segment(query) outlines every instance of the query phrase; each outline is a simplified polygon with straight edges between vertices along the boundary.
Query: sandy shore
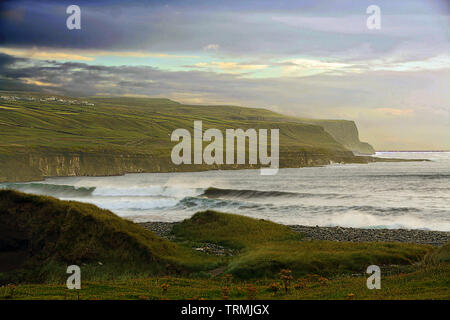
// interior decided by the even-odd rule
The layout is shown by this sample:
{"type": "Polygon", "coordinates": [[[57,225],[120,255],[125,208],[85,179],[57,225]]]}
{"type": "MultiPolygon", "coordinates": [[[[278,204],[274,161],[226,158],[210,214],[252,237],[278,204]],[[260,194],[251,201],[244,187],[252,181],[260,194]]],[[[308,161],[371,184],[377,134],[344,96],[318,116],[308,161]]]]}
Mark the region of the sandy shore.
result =
{"type": "MultiPolygon", "coordinates": [[[[331,227],[316,227],[296,225],[289,226],[295,231],[305,234],[307,240],[324,240],[339,241],[362,242],[380,241],[414,243],[423,244],[427,244],[435,246],[439,246],[450,241],[450,232],[416,230],[394,229],[367,229],[353,228],[331,227]]],[[[168,222],[146,222],[140,224],[161,237],[171,238],[170,233],[173,227],[176,222],[172,223],[168,222]]]]}

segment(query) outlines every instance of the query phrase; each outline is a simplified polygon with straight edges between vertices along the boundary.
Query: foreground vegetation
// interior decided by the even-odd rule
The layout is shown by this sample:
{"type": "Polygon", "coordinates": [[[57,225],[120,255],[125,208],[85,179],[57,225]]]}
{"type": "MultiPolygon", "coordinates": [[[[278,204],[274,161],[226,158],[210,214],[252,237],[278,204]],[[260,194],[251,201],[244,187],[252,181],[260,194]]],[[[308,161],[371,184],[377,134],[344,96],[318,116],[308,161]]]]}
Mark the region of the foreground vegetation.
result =
{"type": "Polygon", "coordinates": [[[85,266],[85,279],[104,279],[121,277],[157,275],[162,274],[186,274],[214,267],[221,259],[204,255],[156,236],[138,225],[119,217],[107,210],[103,210],[93,205],[72,201],[61,201],[51,197],[30,195],[10,190],[0,190],[0,283],[8,281],[23,282],[23,281],[44,282],[61,281],[66,277],[65,268],[72,264],[85,266]]]}
{"type": "Polygon", "coordinates": [[[286,293],[282,279],[246,281],[235,280],[224,277],[216,279],[197,279],[172,277],[154,278],[139,278],[130,280],[83,282],[81,290],[68,290],[63,284],[24,284],[10,288],[6,287],[0,288],[0,299],[43,299],[66,300],[130,299],[149,300],[186,299],[200,300],[205,299],[231,299],[235,300],[244,299],[345,299],[349,300],[358,299],[450,299],[450,266],[446,264],[441,266],[421,269],[411,272],[386,276],[382,275],[381,290],[369,290],[366,286],[366,277],[346,277],[324,280],[317,276],[312,275],[292,280],[286,293]]]}
{"type": "Polygon", "coordinates": [[[0,193],[0,299],[450,299],[450,243],[437,249],[430,246],[401,243],[357,243],[303,240],[302,235],[285,226],[268,221],[211,211],[201,212],[175,226],[173,230],[173,241],[162,239],[140,226],[92,205],[70,201],[61,201],[54,198],[26,194],[4,189],[0,193]],[[82,272],[82,291],[69,291],[64,285],[67,278],[66,267],[72,264],[80,265],[82,272]],[[368,290],[365,283],[367,276],[364,271],[371,263],[380,266],[382,271],[382,290],[368,290]],[[212,244],[230,249],[233,255],[225,256],[204,253],[193,249],[206,244],[212,244]]]}
{"type": "Polygon", "coordinates": [[[178,238],[195,242],[199,241],[217,244],[241,250],[240,254],[230,261],[225,271],[243,279],[274,277],[282,269],[291,269],[294,276],[300,276],[309,273],[319,273],[323,275],[346,274],[359,272],[371,264],[382,265],[400,264],[405,265],[420,261],[431,248],[427,246],[414,244],[372,242],[374,243],[344,243],[329,241],[299,241],[301,235],[293,231],[288,227],[268,221],[254,219],[241,216],[210,211],[198,213],[174,227],[174,233],[178,238]]]}

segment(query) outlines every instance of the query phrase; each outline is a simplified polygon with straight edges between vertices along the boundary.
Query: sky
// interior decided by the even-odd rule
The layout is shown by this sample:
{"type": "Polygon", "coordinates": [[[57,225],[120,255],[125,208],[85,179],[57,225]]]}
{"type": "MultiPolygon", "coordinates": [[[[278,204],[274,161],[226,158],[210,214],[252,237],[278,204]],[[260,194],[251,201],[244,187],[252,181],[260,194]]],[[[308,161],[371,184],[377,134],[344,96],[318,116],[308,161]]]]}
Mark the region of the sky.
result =
{"type": "Polygon", "coordinates": [[[74,96],[125,96],[164,97],[188,104],[228,104],[264,108],[294,116],[317,118],[354,120],[358,125],[361,140],[369,142],[378,150],[450,150],[450,0],[210,0],[96,1],[3,1],[0,5],[0,90],[22,90],[64,94],[74,96]],[[81,30],[69,30],[66,25],[68,6],[74,4],[81,8],[81,30]],[[380,7],[381,29],[368,29],[366,22],[370,15],[366,10],[371,4],[380,7]]]}

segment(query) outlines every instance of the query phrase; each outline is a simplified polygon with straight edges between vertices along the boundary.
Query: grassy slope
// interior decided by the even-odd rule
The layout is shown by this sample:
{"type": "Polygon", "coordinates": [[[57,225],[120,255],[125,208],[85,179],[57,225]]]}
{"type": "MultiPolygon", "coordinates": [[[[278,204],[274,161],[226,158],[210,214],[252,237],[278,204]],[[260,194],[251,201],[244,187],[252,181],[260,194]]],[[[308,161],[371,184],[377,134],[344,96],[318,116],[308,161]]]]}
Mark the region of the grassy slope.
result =
{"type": "Polygon", "coordinates": [[[359,272],[371,264],[383,265],[400,264],[407,265],[421,260],[430,249],[428,246],[398,243],[346,243],[327,241],[299,241],[299,236],[288,227],[271,222],[258,220],[246,217],[227,214],[211,211],[197,213],[192,217],[175,226],[173,231],[176,236],[184,240],[210,242],[241,249],[241,254],[231,261],[228,266],[227,271],[240,278],[252,278],[273,277],[283,268],[291,269],[294,275],[299,276],[308,273],[320,273],[324,275],[359,272]]]}
{"type": "MultiPolygon", "coordinates": [[[[197,253],[156,236],[151,232],[138,225],[119,217],[107,210],[103,210],[93,205],[71,201],[63,201],[50,197],[30,195],[8,190],[0,190],[0,259],[1,263],[0,271],[14,271],[3,276],[34,281],[45,281],[51,279],[52,274],[63,270],[59,267],[72,264],[87,265],[89,270],[96,274],[99,261],[106,266],[103,270],[104,276],[126,273],[153,274],[186,273],[215,266],[216,259],[197,253]],[[22,253],[21,259],[10,259],[18,253],[22,253]],[[16,268],[24,270],[19,273],[16,268]]],[[[61,272],[63,278],[65,273],[61,272]]]]}
{"type": "Polygon", "coordinates": [[[235,249],[243,249],[274,241],[298,240],[301,239],[301,235],[293,231],[287,226],[282,225],[266,220],[259,220],[237,215],[222,213],[214,211],[206,211],[197,213],[190,218],[174,226],[173,233],[180,239],[186,239],[192,241],[197,241],[214,243],[235,249]]]}
{"type": "Polygon", "coordinates": [[[287,148],[291,151],[318,149],[342,151],[347,150],[319,126],[292,121],[287,117],[266,110],[229,106],[192,106],[184,105],[165,99],[113,98],[93,98],[88,100],[95,103],[94,107],[61,104],[48,102],[14,102],[0,101],[0,151],[6,152],[13,147],[46,147],[70,150],[105,150],[112,152],[170,154],[169,150],[174,144],[170,142],[170,133],[177,128],[192,128],[194,120],[202,120],[204,129],[213,127],[223,130],[227,128],[280,128],[280,149],[287,148]]]}

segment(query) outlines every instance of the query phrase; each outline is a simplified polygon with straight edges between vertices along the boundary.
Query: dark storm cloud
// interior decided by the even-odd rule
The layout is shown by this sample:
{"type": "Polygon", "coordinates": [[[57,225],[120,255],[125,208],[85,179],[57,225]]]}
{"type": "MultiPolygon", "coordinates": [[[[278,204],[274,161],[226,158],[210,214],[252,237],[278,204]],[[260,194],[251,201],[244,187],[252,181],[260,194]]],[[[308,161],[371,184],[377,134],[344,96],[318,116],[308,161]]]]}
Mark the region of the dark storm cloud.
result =
{"type": "MultiPolygon", "coordinates": [[[[13,65],[15,63],[19,61],[25,61],[26,59],[14,57],[14,56],[9,55],[1,53],[0,54],[0,68],[13,65]]],[[[1,68],[0,70],[2,70],[1,68]]]]}
{"type": "MultiPolygon", "coordinates": [[[[300,0],[296,1],[193,1],[133,1],[124,3],[119,1],[77,1],[82,13],[82,29],[69,31],[66,27],[66,8],[73,2],[65,1],[16,1],[3,4],[0,10],[0,46],[19,47],[41,46],[61,48],[116,50],[146,50],[168,52],[186,52],[198,51],[210,44],[220,44],[220,54],[234,55],[263,54],[279,56],[305,54],[324,56],[340,53],[346,55],[349,50],[365,44],[370,45],[370,50],[360,53],[360,58],[374,57],[392,49],[401,42],[411,40],[412,35],[415,42],[431,41],[440,42],[438,27],[427,14],[423,14],[425,3],[417,0],[408,1],[380,0],[378,4],[383,7],[383,27],[379,34],[369,33],[365,25],[367,3],[363,1],[300,0]],[[390,20],[386,17],[392,14],[399,14],[390,20]]],[[[429,0],[430,4],[442,4],[442,0],[429,0]]]]}

